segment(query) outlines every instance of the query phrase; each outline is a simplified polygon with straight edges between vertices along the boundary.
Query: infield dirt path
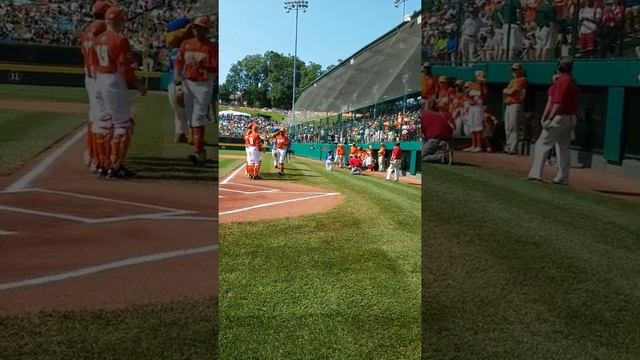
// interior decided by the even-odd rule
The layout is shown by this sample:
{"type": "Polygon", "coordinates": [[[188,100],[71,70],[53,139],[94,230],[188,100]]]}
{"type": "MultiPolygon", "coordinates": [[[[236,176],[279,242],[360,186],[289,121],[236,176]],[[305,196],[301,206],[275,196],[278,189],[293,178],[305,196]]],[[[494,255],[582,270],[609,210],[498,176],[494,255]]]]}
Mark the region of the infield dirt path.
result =
{"type": "MultiPolygon", "coordinates": [[[[570,172],[570,186],[580,189],[592,191],[607,195],[634,201],[640,201],[640,181],[630,178],[606,172],[602,170],[592,169],[572,168],[570,172]]],[[[460,163],[497,169],[518,175],[522,177],[526,177],[530,168],[532,157],[515,155],[501,154],[475,153],[459,152],[454,153],[454,159],[456,163],[460,163]]],[[[551,182],[556,170],[555,166],[546,166],[544,173],[545,181],[551,182]]]]}
{"type": "MultiPolygon", "coordinates": [[[[343,198],[341,194],[320,188],[288,182],[286,177],[269,180],[249,180],[244,174],[244,165],[235,169],[220,182],[219,206],[220,222],[256,221],[306,215],[328,211],[342,203],[343,198]]],[[[243,158],[242,156],[232,157],[225,155],[220,158],[243,158]]],[[[270,164],[266,161],[264,167],[270,164]]]]}
{"type": "Polygon", "coordinates": [[[0,313],[61,309],[112,308],[131,304],[214,296],[217,292],[217,189],[215,181],[203,183],[138,179],[109,181],[96,179],[83,165],[84,136],[76,132],[40,156],[18,173],[0,180],[0,217],[0,313]]]}

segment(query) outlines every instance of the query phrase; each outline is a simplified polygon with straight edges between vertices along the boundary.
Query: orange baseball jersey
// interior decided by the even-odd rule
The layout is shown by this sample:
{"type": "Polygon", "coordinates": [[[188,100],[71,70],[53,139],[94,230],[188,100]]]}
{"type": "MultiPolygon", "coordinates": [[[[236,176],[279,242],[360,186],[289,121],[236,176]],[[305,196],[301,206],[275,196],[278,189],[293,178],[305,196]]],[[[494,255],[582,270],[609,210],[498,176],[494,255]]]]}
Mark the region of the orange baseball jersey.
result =
{"type": "Polygon", "coordinates": [[[124,35],[111,30],[107,30],[94,39],[93,50],[91,54],[91,64],[94,66],[97,73],[113,74],[121,71],[125,76],[127,83],[131,83],[131,81],[135,76],[133,68],[136,62],[128,40],[124,35]]]}
{"type": "Polygon", "coordinates": [[[386,152],[386,148],[385,147],[381,147],[378,151],[378,155],[381,156],[385,157],[384,156],[386,152]]]}
{"type": "Polygon", "coordinates": [[[176,59],[175,68],[176,74],[183,73],[186,79],[193,81],[205,81],[209,79],[211,74],[217,74],[218,58],[218,52],[216,44],[208,40],[201,41],[196,38],[183,41],[181,45],[176,59]],[[199,65],[207,69],[198,69],[199,65]]]}
{"type": "Polygon", "coordinates": [[[526,95],[527,81],[526,77],[521,76],[516,78],[512,79],[505,90],[505,100],[507,104],[520,104],[524,102],[526,95]]]}
{"type": "Polygon", "coordinates": [[[280,149],[284,149],[289,146],[289,140],[287,136],[281,133],[275,137],[275,142],[276,148],[280,149]]]}
{"type": "Polygon", "coordinates": [[[94,41],[95,38],[106,30],[106,23],[102,20],[95,20],[94,22],[86,26],[83,30],[80,36],[80,46],[83,59],[83,63],[86,73],[89,74],[90,72],[90,67],[92,63],[92,56],[94,41]]]}
{"type": "Polygon", "coordinates": [[[247,142],[249,147],[256,147],[260,150],[261,150],[261,146],[262,140],[260,137],[259,133],[256,133],[250,132],[247,137],[247,142]]]}
{"type": "Polygon", "coordinates": [[[357,147],[353,146],[351,146],[350,149],[350,155],[354,155],[356,154],[358,150],[357,147]]]}
{"type": "Polygon", "coordinates": [[[338,147],[336,150],[336,154],[339,155],[343,156],[345,155],[345,151],[343,147],[338,147]]]}
{"type": "Polygon", "coordinates": [[[250,146],[249,143],[249,137],[252,131],[250,130],[246,130],[243,135],[245,143],[245,146],[250,146]]]}

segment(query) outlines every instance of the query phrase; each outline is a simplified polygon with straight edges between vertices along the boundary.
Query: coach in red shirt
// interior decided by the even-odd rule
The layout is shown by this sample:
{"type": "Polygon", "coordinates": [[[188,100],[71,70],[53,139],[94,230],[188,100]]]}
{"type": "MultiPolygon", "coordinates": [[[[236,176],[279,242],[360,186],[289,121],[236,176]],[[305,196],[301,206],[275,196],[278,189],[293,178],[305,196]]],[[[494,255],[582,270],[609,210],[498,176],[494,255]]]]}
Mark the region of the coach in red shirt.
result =
{"type": "Polygon", "coordinates": [[[568,185],[570,165],[570,155],[569,150],[572,133],[576,125],[579,99],[579,90],[571,74],[573,65],[572,58],[565,57],[561,59],[558,65],[558,71],[559,75],[550,92],[550,110],[544,114],[541,121],[543,129],[536,143],[533,162],[528,176],[529,180],[542,181],[542,176],[545,160],[550,150],[557,145],[558,152],[557,157],[558,169],[553,183],[564,185],[568,185]]]}
{"type": "Polygon", "coordinates": [[[363,165],[362,160],[358,157],[354,155],[350,155],[349,161],[349,165],[351,168],[351,174],[361,174],[362,166],[363,165]]]}
{"type": "Polygon", "coordinates": [[[400,171],[402,160],[402,151],[400,147],[400,143],[396,142],[391,154],[390,164],[385,180],[391,180],[393,174],[393,181],[399,182],[400,175],[400,171]]]}
{"type": "Polygon", "coordinates": [[[423,161],[430,162],[445,163],[449,161],[449,152],[447,151],[449,142],[452,138],[455,127],[453,120],[448,113],[444,113],[436,112],[431,109],[422,109],[422,127],[423,136],[422,157],[423,161]]]}

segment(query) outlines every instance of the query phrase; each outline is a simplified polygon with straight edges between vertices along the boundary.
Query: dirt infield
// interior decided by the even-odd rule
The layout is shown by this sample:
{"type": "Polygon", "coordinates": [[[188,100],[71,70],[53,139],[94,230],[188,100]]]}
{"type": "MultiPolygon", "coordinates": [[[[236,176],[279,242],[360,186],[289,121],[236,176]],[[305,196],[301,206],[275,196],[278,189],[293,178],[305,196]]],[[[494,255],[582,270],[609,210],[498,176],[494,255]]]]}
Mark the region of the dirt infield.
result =
{"type": "Polygon", "coordinates": [[[297,184],[284,180],[268,180],[254,181],[247,179],[244,175],[243,167],[239,167],[219,183],[219,214],[221,222],[248,221],[255,221],[305,215],[324,212],[338,206],[342,201],[341,194],[327,191],[319,188],[297,184]]]}
{"type": "MultiPolygon", "coordinates": [[[[609,173],[602,170],[592,169],[572,168],[569,186],[580,189],[592,191],[607,195],[634,201],[640,201],[640,181],[635,180],[630,178],[609,173]]],[[[528,173],[532,159],[531,157],[515,155],[459,152],[455,152],[454,159],[456,163],[468,164],[501,170],[518,175],[524,178],[528,173]]],[[[544,173],[545,181],[551,182],[555,173],[555,166],[546,166],[544,173]]]]}
{"type": "Polygon", "coordinates": [[[62,113],[85,114],[88,112],[88,105],[83,103],[65,102],[43,101],[31,101],[9,100],[0,100],[0,109],[24,111],[42,111],[62,113]]]}
{"type": "Polygon", "coordinates": [[[83,165],[84,135],[82,131],[70,136],[40,156],[18,173],[0,179],[0,220],[0,312],[9,313],[55,309],[113,308],[135,303],[145,303],[215,295],[217,291],[217,192],[216,186],[183,182],[163,182],[141,179],[109,181],[96,179],[83,165]]]}

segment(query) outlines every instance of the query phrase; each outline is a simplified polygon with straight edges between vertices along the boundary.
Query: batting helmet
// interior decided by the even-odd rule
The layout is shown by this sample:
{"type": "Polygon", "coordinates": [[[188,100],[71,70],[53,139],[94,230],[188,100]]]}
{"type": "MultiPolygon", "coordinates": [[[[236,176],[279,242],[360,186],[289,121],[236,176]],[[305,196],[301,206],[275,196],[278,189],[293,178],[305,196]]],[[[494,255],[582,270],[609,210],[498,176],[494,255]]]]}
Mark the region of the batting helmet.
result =
{"type": "Polygon", "coordinates": [[[105,20],[114,21],[125,21],[125,14],[123,10],[114,6],[108,9],[105,16],[105,20]]]}
{"type": "Polygon", "coordinates": [[[102,19],[105,17],[106,13],[112,6],[113,5],[109,2],[105,1],[96,1],[92,7],[92,15],[96,18],[102,19]]]}

